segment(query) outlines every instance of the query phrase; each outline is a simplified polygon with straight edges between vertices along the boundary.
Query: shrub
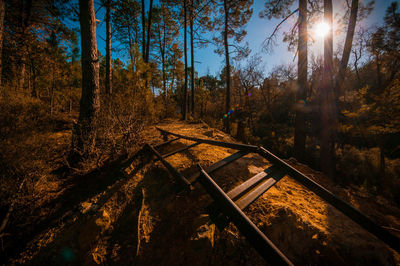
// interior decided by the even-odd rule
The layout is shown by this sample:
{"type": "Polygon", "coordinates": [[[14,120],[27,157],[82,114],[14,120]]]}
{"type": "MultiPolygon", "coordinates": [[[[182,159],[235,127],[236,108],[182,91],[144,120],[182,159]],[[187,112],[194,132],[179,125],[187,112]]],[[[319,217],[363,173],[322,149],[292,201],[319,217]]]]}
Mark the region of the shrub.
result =
{"type": "Polygon", "coordinates": [[[376,191],[377,187],[381,187],[386,196],[398,202],[400,201],[400,159],[396,159],[390,160],[386,158],[385,178],[383,178],[383,173],[381,173],[379,163],[380,161],[378,148],[365,149],[361,150],[349,145],[344,145],[344,147],[337,150],[337,164],[338,176],[342,177],[341,181],[345,184],[352,184],[361,185],[371,191],[376,191]]]}
{"type": "Polygon", "coordinates": [[[0,209],[5,207],[10,203],[10,199],[17,197],[21,204],[25,200],[33,197],[34,185],[41,176],[48,175],[51,171],[52,166],[51,161],[66,149],[63,142],[62,144],[59,139],[54,138],[55,130],[58,130],[62,125],[63,129],[70,128],[71,124],[68,120],[64,120],[64,116],[60,115],[56,117],[50,116],[48,106],[40,100],[15,93],[6,97],[0,98],[0,196],[0,209]]]}

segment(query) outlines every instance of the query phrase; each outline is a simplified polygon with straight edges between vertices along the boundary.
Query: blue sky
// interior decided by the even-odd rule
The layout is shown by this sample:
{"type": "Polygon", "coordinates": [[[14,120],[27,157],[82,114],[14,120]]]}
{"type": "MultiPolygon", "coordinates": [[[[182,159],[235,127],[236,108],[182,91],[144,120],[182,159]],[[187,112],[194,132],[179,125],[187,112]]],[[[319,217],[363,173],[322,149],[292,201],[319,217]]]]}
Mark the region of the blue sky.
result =
{"type": "MultiPolygon", "coordinates": [[[[280,21],[277,19],[268,20],[259,18],[259,13],[263,8],[265,0],[254,0],[252,17],[246,26],[247,34],[243,42],[248,42],[252,52],[249,57],[258,53],[262,59],[262,67],[266,73],[270,72],[277,65],[292,63],[296,64],[297,60],[293,61],[295,54],[287,49],[287,44],[282,42],[282,32],[291,28],[297,16],[295,15],[283,24],[276,40],[276,45],[270,53],[266,53],[262,51],[262,44],[265,38],[271,34],[280,21]]],[[[195,67],[200,76],[204,75],[208,72],[213,75],[219,73],[225,64],[223,58],[214,52],[215,47],[211,46],[201,49],[195,48],[195,67]]],[[[383,24],[383,19],[386,9],[393,0],[376,0],[374,9],[368,18],[358,24],[367,27],[373,27],[383,24]]],[[[105,23],[103,23],[105,12],[104,8],[97,12],[97,17],[101,22],[97,29],[97,36],[98,48],[103,56],[105,52],[105,23]]],[[[313,54],[317,55],[322,53],[322,41],[318,40],[309,48],[309,55],[313,54]]],[[[345,2],[345,0],[333,0],[334,6],[334,12],[340,12],[340,8],[345,2]]],[[[127,58],[127,54],[123,52],[118,53],[114,52],[112,55],[113,58],[119,58],[124,62],[127,58]]],[[[337,36],[337,42],[341,42],[344,36],[337,36]]],[[[190,62],[190,49],[188,49],[188,62],[190,62]]],[[[118,45],[115,41],[112,45],[114,47],[118,45]]],[[[366,2],[369,0],[360,0],[360,2],[366,2]]],[[[154,1],[155,6],[158,1],[154,1]]],[[[295,1],[294,6],[298,5],[295,1]]],[[[309,25],[311,29],[313,25],[309,25]]],[[[237,62],[233,62],[234,66],[237,62]]],[[[148,3],[145,4],[148,8],[148,3]]]]}

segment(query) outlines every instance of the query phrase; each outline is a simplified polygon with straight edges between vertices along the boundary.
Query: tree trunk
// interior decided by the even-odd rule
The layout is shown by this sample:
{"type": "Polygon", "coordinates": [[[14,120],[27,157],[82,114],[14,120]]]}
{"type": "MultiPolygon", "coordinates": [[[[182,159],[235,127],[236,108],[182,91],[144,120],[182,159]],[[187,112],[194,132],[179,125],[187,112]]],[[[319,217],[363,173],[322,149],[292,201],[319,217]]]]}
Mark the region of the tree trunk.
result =
{"type": "Polygon", "coordinates": [[[0,92],[2,89],[2,54],[3,42],[4,26],[5,8],[5,0],[0,0],[0,92]]]}
{"type": "Polygon", "coordinates": [[[379,94],[383,92],[382,81],[381,66],[380,59],[378,55],[377,54],[375,59],[376,63],[376,69],[377,77],[378,87],[376,91],[376,93],[380,93],[379,94]]]}
{"type": "Polygon", "coordinates": [[[29,66],[28,69],[28,87],[27,87],[29,92],[33,92],[31,90],[31,76],[32,76],[31,72],[31,68],[29,66]]]}
{"type": "Polygon", "coordinates": [[[357,18],[358,8],[358,0],[352,0],[350,17],[347,31],[345,43],[344,47],[341,61],[337,80],[336,82],[335,91],[335,98],[338,99],[340,95],[342,95],[343,94],[342,89],[343,82],[345,77],[345,71],[347,67],[352,47],[353,38],[354,36],[357,18]]]}
{"type": "Polygon", "coordinates": [[[70,86],[69,89],[69,114],[73,113],[72,112],[72,86],[70,86]]]}
{"type": "Polygon", "coordinates": [[[82,70],[82,94],[80,102],[80,110],[78,122],[74,131],[76,142],[74,145],[78,152],[80,157],[86,157],[92,154],[94,150],[98,114],[100,110],[100,98],[99,75],[99,64],[97,48],[96,33],[96,22],[94,4],[94,0],[79,0],[80,14],[81,40],[81,48],[82,54],[81,58],[82,70]]]}
{"type": "Polygon", "coordinates": [[[186,0],[184,0],[184,54],[185,74],[184,82],[183,109],[183,120],[186,120],[187,118],[187,112],[188,94],[188,81],[187,56],[187,11],[186,0]]]}
{"type": "Polygon", "coordinates": [[[236,138],[242,142],[245,142],[245,122],[241,119],[239,119],[237,126],[236,138]]]}
{"type": "Polygon", "coordinates": [[[191,112],[193,117],[194,117],[195,105],[195,82],[194,75],[195,71],[194,62],[194,41],[193,22],[193,0],[191,1],[190,14],[190,30],[191,54],[191,69],[192,67],[191,76],[191,112]]]}
{"type": "Polygon", "coordinates": [[[165,23],[163,26],[162,33],[160,31],[160,50],[162,65],[162,84],[164,96],[165,116],[166,118],[168,115],[168,96],[166,82],[166,78],[165,59],[166,39],[166,30],[165,23]],[[161,33],[162,34],[162,38],[161,35],[161,33]]]}
{"type": "Polygon", "coordinates": [[[21,52],[21,54],[18,71],[19,73],[17,88],[23,92],[25,82],[26,66],[27,51],[26,36],[31,24],[31,16],[33,12],[32,9],[33,0],[29,0],[27,1],[22,1],[19,3],[20,7],[20,18],[21,32],[18,34],[20,39],[19,41],[18,48],[21,52]]]}
{"type": "Polygon", "coordinates": [[[31,97],[36,98],[38,98],[38,94],[36,86],[36,72],[33,59],[30,56],[30,71],[32,74],[31,73],[32,86],[31,93],[31,97]]]}
{"type": "MultiPolygon", "coordinates": [[[[21,55],[21,57],[19,67],[18,85],[17,90],[21,91],[21,93],[24,89],[25,79],[26,69],[25,56],[25,52],[23,51],[21,55]]],[[[24,46],[23,49],[25,48],[24,46]]]]}
{"type": "Polygon", "coordinates": [[[358,83],[358,86],[361,86],[361,80],[359,72],[358,65],[359,58],[357,54],[355,53],[354,52],[355,57],[354,64],[354,68],[355,70],[358,83]]]}
{"type": "Polygon", "coordinates": [[[110,20],[111,6],[111,0],[107,0],[106,5],[106,93],[108,94],[112,94],[112,81],[111,62],[111,24],[110,20]]]}
{"type": "MultiPolygon", "coordinates": [[[[72,112],[72,109],[73,105],[72,96],[73,88],[75,87],[75,83],[72,79],[69,85],[69,114],[73,113],[72,112]]],[[[73,55],[71,58],[71,67],[69,72],[69,76],[71,77],[75,76],[71,73],[73,73],[73,71],[75,63],[75,58],[73,55]]]]}
{"type": "Polygon", "coordinates": [[[230,110],[230,70],[229,55],[228,34],[228,19],[229,11],[227,5],[227,0],[224,0],[225,23],[224,36],[225,55],[226,63],[226,96],[225,111],[227,115],[225,119],[225,132],[230,133],[230,117],[228,114],[230,110]]]}
{"type": "Polygon", "coordinates": [[[298,106],[296,111],[295,124],[294,147],[294,156],[300,161],[304,161],[306,138],[306,130],[305,107],[306,102],[307,82],[307,24],[307,0],[299,0],[299,29],[298,52],[298,74],[296,100],[298,106]]]}
{"type": "Polygon", "coordinates": [[[54,110],[54,97],[55,81],[55,67],[53,64],[52,69],[52,82],[51,89],[50,106],[50,115],[53,116],[54,110]]]}
{"type": "Polygon", "coordinates": [[[129,52],[131,63],[134,71],[135,69],[135,64],[136,66],[134,59],[134,44],[132,43],[132,39],[130,33],[130,28],[128,25],[128,36],[129,48],[129,52]]]}
{"type": "Polygon", "coordinates": [[[386,170],[385,172],[386,167],[384,149],[384,137],[382,136],[379,144],[380,160],[380,176],[381,180],[377,181],[379,182],[378,186],[380,190],[381,190],[386,187],[387,187],[386,176],[386,170]]]}
{"type": "Polygon", "coordinates": [[[152,17],[152,10],[153,0],[150,0],[149,13],[148,17],[147,38],[146,45],[145,58],[145,62],[147,63],[149,62],[149,58],[150,40],[151,35],[152,17]]]}
{"type": "Polygon", "coordinates": [[[325,22],[329,25],[330,29],[324,40],[324,65],[323,80],[321,96],[321,141],[320,158],[321,170],[327,175],[332,178],[334,177],[335,169],[333,157],[334,147],[332,144],[333,118],[333,106],[334,102],[333,93],[333,78],[332,74],[333,68],[333,50],[332,9],[332,0],[324,0],[324,16],[325,22]]]}
{"type": "Polygon", "coordinates": [[[38,98],[38,93],[36,85],[36,75],[34,71],[32,73],[32,85],[31,96],[34,98],[38,98]]]}
{"type": "Polygon", "coordinates": [[[142,56],[144,62],[145,60],[146,43],[145,28],[145,4],[144,0],[141,1],[142,5],[141,15],[142,21],[142,56]]]}
{"type": "Polygon", "coordinates": [[[175,69],[172,70],[172,75],[170,83],[168,87],[170,88],[171,94],[174,90],[173,87],[174,89],[175,77],[175,69]]]}

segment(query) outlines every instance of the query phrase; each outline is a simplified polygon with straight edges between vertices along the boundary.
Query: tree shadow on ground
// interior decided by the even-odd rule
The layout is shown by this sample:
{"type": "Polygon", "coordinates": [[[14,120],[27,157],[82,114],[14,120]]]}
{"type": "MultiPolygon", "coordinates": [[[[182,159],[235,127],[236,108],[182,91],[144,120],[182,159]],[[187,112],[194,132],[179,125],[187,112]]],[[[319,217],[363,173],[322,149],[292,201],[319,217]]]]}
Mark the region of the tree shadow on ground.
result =
{"type": "MultiPolygon", "coordinates": [[[[133,176],[141,170],[141,176],[131,189],[131,198],[125,199],[123,190],[124,186],[131,178],[121,179],[117,171],[110,170],[103,173],[104,180],[116,180],[112,182],[101,181],[95,186],[99,191],[103,185],[104,192],[97,203],[99,209],[109,203],[111,197],[123,197],[116,203],[121,203],[120,210],[103,231],[98,223],[106,223],[104,213],[97,211],[84,214],[80,212],[62,226],[59,231],[55,231],[50,243],[37,243],[43,246],[30,262],[35,265],[52,264],[91,264],[98,263],[114,265],[218,265],[225,263],[237,265],[265,263],[261,258],[232,224],[222,232],[218,232],[211,237],[198,237],[199,227],[206,228],[203,234],[212,231],[212,227],[203,227],[210,224],[204,209],[213,201],[197,183],[195,190],[190,193],[181,192],[176,194],[177,186],[169,173],[160,163],[148,168],[144,166],[151,161],[151,156],[138,156],[135,160],[135,167],[130,176],[133,176]]],[[[352,246],[347,246],[348,250],[338,250],[330,246],[333,240],[323,236],[315,227],[311,227],[297,216],[288,208],[283,208],[269,221],[270,225],[263,224],[259,227],[297,264],[329,264],[333,262],[353,262],[357,265],[357,260],[343,256],[352,256],[352,246]],[[322,243],[327,241],[328,245],[322,243]]],[[[224,169],[231,171],[235,176],[230,173],[217,172],[212,176],[224,189],[228,189],[232,180],[241,182],[250,177],[250,172],[242,167],[254,159],[253,165],[263,168],[265,163],[258,162],[254,156],[248,156],[224,169]],[[241,173],[236,170],[239,166],[243,168],[241,173]]],[[[326,214],[328,222],[327,229],[337,225],[338,216],[328,206],[326,214]]],[[[71,191],[86,193],[86,196],[78,196],[82,201],[89,198],[90,190],[77,188],[71,191]]],[[[200,160],[189,151],[183,153],[195,163],[200,160]]],[[[193,165],[181,172],[188,175],[196,171],[193,165]]],[[[94,175],[89,183],[81,181],[80,185],[96,183],[97,180],[94,175]]],[[[183,144],[177,143],[173,149],[182,148],[183,144]]],[[[268,211],[269,208],[258,208],[254,211],[268,211]]],[[[114,169],[119,169],[122,165],[116,165],[114,169]]],[[[334,239],[337,243],[343,239],[334,239]]],[[[76,205],[81,201],[75,201],[76,205]]],[[[379,253],[379,249],[373,252],[379,253]]],[[[372,258],[374,262],[380,262],[372,258]]]]}
{"type": "MultiPolygon", "coordinates": [[[[26,249],[28,244],[36,238],[50,229],[55,228],[61,224],[67,223],[80,214],[81,203],[86,201],[97,195],[101,195],[97,203],[98,208],[102,206],[112,195],[116,191],[127,181],[123,171],[129,163],[143,156],[143,152],[141,150],[128,159],[124,158],[120,158],[89,173],[84,175],[74,175],[67,179],[63,186],[65,187],[63,192],[39,209],[34,211],[32,216],[34,220],[25,224],[23,230],[16,226],[9,229],[10,235],[14,236],[8,243],[4,250],[1,260],[5,262],[9,259],[13,258],[26,249]]],[[[133,175],[149,162],[147,160],[143,160],[130,175],[133,175]]]]}
{"type": "MultiPolygon", "coordinates": [[[[142,237],[141,245],[135,262],[141,265],[197,265],[205,258],[201,258],[201,251],[208,246],[196,246],[191,239],[198,226],[198,219],[203,212],[210,200],[201,196],[202,192],[198,189],[190,193],[182,192],[176,193],[177,189],[177,185],[172,181],[168,172],[163,168],[157,168],[153,169],[146,173],[142,183],[147,195],[152,195],[144,199],[144,203],[148,212],[148,217],[151,221],[151,229],[145,232],[141,229],[142,237]]],[[[146,218],[142,222],[146,224],[146,218]]]]}
{"type": "MultiPolygon", "coordinates": [[[[169,245],[163,241],[152,241],[156,239],[164,239],[166,232],[181,232],[175,228],[185,228],[185,220],[180,220],[182,224],[174,224],[175,229],[169,228],[182,209],[176,209],[177,201],[187,202],[184,196],[176,193],[176,187],[169,174],[163,167],[158,166],[144,172],[143,179],[135,185],[131,200],[126,203],[118,217],[112,223],[107,230],[102,231],[94,226],[102,217],[100,212],[87,215],[79,215],[76,222],[64,227],[50,244],[43,248],[34,257],[30,264],[40,265],[44,263],[49,264],[92,264],[94,261],[104,263],[118,265],[146,264],[150,261],[164,260],[154,251],[154,245],[165,251],[164,247],[169,245]],[[148,222],[154,223],[154,230],[149,233],[143,224],[148,222]],[[100,253],[101,258],[96,261],[96,253],[100,253]],[[152,239],[151,243],[146,243],[147,236],[152,239]],[[143,197],[143,189],[146,195],[152,195],[143,197]],[[170,216],[171,207],[174,213],[170,216]],[[99,246],[104,252],[98,251],[99,246]],[[139,249],[137,243],[141,243],[139,249]]],[[[119,184],[112,192],[106,193],[117,194],[121,192],[117,190],[123,186],[119,184]]]]}

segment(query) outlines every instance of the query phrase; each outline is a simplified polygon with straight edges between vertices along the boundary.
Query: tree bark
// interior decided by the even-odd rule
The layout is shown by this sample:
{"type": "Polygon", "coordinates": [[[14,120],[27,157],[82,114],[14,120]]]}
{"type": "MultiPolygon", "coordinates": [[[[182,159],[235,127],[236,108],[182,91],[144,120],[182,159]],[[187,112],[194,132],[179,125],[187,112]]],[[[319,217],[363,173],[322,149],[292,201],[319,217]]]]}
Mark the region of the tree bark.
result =
{"type": "MultiPolygon", "coordinates": [[[[73,87],[75,87],[75,83],[74,80],[72,80],[69,85],[69,114],[73,113],[72,112],[73,103],[72,100],[72,95],[73,87]]],[[[75,56],[72,56],[71,59],[71,67],[69,73],[70,77],[74,77],[73,72],[73,71],[75,64],[75,56]]]]}
{"type": "MultiPolygon", "coordinates": [[[[26,56],[25,51],[22,51],[20,60],[19,64],[19,68],[18,85],[17,90],[22,91],[24,90],[25,78],[26,71],[26,67],[25,56],[26,56]]],[[[24,46],[23,49],[25,48],[24,46]]]]}
{"type": "Polygon", "coordinates": [[[230,133],[230,117],[228,114],[230,110],[230,70],[229,55],[228,34],[228,20],[229,12],[227,4],[227,0],[224,0],[224,9],[225,17],[224,28],[225,26],[224,33],[224,43],[225,49],[226,69],[226,96],[225,111],[227,115],[225,119],[225,132],[230,133]]]}
{"type": "Polygon", "coordinates": [[[5,0],[0,0],[0,92],[2,89],[2,54],[3,42],[4,26],[5,8],[5,0]]]}
{"type": "Polygon", "coordinates": [[[345,71],[347,67],[352,47],[352,44],[354,36],[357,19],[358,7],[359,0],[352,0],[350,17],[346,36],[345,43],[344,47],[341,61],[337,80],[336,82],[335,91],[335,98],[338,99],[339,95],[343,95],[342,89],[343,83],[345,76],[345,71]]]}
{"type": "Polygon", "coordinates": [[[72,112],[72,86],[70,86],[69,89],[69,114],[73,113],[72,112]]]}
{"type": "Polygon", "coordinates": [[[36,86],[36,78],[37,74],[36,73],[34,59],[33,61],[32,56],[30,56],[30,74],[31,72],[30,78],[32,81],[31,97],[36,98],[38,98],[38,92],[36,86]]]}
{"type": "Polygon", "coordinates": [[[321,95],[321,123],[320,160],[321,170],[332,179],[334,176],[335,169],[333,157],[332,133],[333,117],[333,75],[333,33],[332,26],[333,22],[332,15],[332,0],[324,0],[324,21],[329,25],[330,29],[324,40],[324,62],[323,81],[321,95]]]}
{"type": "Polygon", "coordinates": [[[130,33],[130,28],[128,25],[128,35],[129,49],[129,53],[132,66],[135,71],[135,67],[136,63],[135,65],[134,54],[134,43],[133,45],[132,39],[130,33]]]}
{"type": "Polygon", "coordinates": [[[106,93],[108,94],[112,94],[112,81],[111,62],[111,23],[110,19],[111,7],[111,0],[107,0],[106,3],[106,93]]]}
{"type": "Polygon", "coordinates": [[[359,58],[356,52],[352,52],[354,53],[355,60],[354,61],[354,67],[358,83],[358,86],[361,86],[361,80],[358,67],[358,62],[361,56],[359,58]]]}
{"type": "Polygon", "coordinates": [[[50,106],[50,115],[53,116],[54,110],[54,96],[55,82],[56,84],[55,79],[55,66],[56,68],[55,64],[53,64],[52,69],[52,82],[51,89],[50,106]]]}
{"type": "Polygon", "coordinates": [[[378,186],[381,191],[383,189],[381,188],[387,187],[388,181],[387,183],[386,176],[386,169],[385,156],[385,152],[384,154],[385,149],[384,145],[385,143],[384,138],[386,137],[382,136],[379,138],[381,139],[379,143],[380,162],[380,177],[381,179],[378,186]]]}
{"type": "Polygon", "coordinates": [[[32,5],[34,0],[29,0],[27,1],[22,1],[18,4],[20,4],[20,20],[21,30],[18,35],[19,35],[19,43],[18,45],[21,52],[20,56],[19,69],[18,67],[19,75],[18,80],[17,89],[23,91],[25,82],[26,68],[27,50],[26,35],[30,27],[31,23],[31,16],[33,12],[32,5]]]}
{"type": "Polygon", "coordinates": [[[376,72],[377,76],[378,88],[376,91],[376,93],[382,93],[383,90],[382,85],[383,81],[382,83],[381,65],[379,55],[377,54],[375,59],[376,63],[376,72]]]}
{"type": "Polygon", "coordinates": [[[298,74],[296,99],[297,105],[295,121],[294,149],[294,156],[300,161],[304,162],[305,149],[306,139],[306,130],[305,107],[306,102],[307,82],[307,63],[308,65],[307,55],[307,0],[299,0],[299,29],[298,52],[298,74]]]}
{"type": "Polygon", "coordinates": [[[144,0],[141,1],[142,5],[141,15],[142,21],[142,56],[144,62],[145,60],[145,56],[146,48],[145,50],[146,44],[145,27],[145,5],[144,0]]]}
{"type": "Polygon", "coordinates": [[[97,48],[96,33],[96,22],[94,4],[94,0],[79,0],[80,14],[81,40],[81,48],[82,54],[81,58],[82,70],[82,94],[80,102],[80,110],[78,122],[74,133],[76,138],[76,142],[75,146],[80,156],[86,157],[92,154],[94,149],[98,114],[100,110],[100,98],[99,75],[99,64],[97,48]]]}
{"type": "Polygon", "coordinates": [[[146,45],[145,58],[145,62],[147,63],[149,62],[149,58],[150,40],[151,35],[152,17],[152,12],[153,0],[150,0],[149,13],[148,17],[147,38],[146,45]]]}
{"type": "Polygon", "coordinates": [[[186,0],[184,0],[184,54],[185,74],[184,82],[183,109],[183,118],[181,119],[186,120],[187,118],[187,105],[188,99],[187,95],[188,91],[188,81],[187,56],[187,5],[186,0]]]}
{"type": "Polygon", "coordinates": [[[190,30],[191,54],[191,69],[192,67],[191,76],[191,113],[194,118],[195,104],[195,82],[194,75],[195,71],[194,62],[194,41],[193,22],[193,0],[191,1],[190,14],[190,30]]]}
{"type": "Polygon", "coordinates": [[[162,68],[162,84],[164,96],[165,116],[166,118],[168,115],[168,93],[166,83],[166,78],[165,59],[166,39],[166,27],[164,22],[162,29],[162,33],[160,29],[160,39],[159,37],[160,49],[161,58],[162,68]]]}

